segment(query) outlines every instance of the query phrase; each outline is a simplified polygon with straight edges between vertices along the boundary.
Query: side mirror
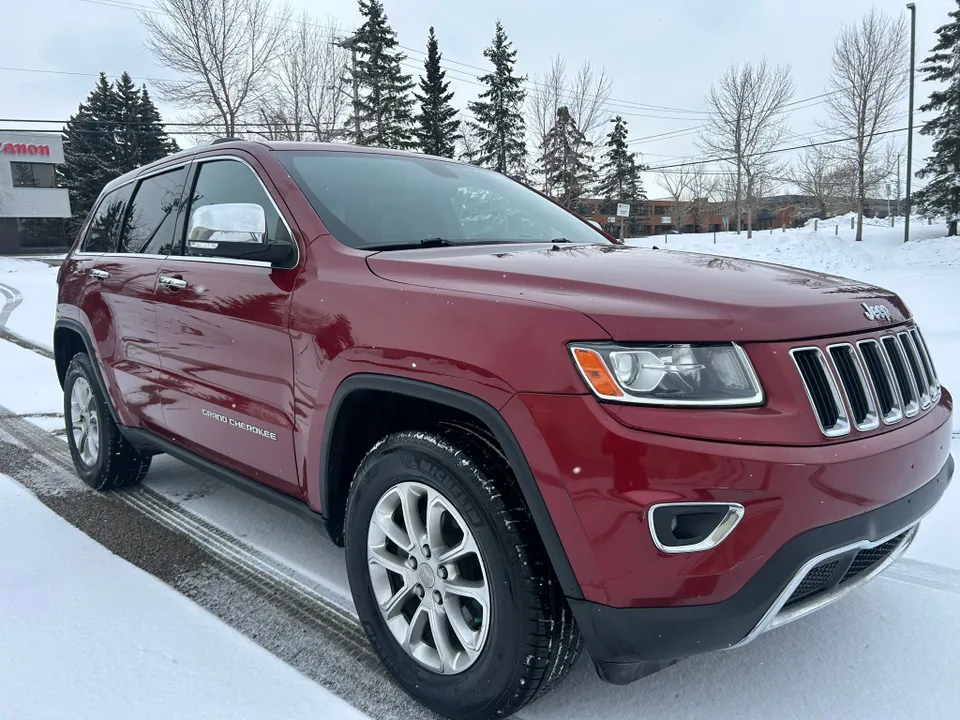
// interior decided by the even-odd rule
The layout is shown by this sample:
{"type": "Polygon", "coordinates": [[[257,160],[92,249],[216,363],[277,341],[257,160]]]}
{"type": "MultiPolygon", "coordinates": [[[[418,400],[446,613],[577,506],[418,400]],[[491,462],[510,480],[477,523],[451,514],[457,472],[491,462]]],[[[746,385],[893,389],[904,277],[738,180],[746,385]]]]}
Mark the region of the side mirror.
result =
{"type": "Polygon", "coordinates": [[[187,236],[187,248],[190,254],[195,256],[250,260],[266,262],[276,265],[285,263],[293,249],[292,243],[267,243],[266,213],[260,205],[253,203],[222,203],[207,205],[196,209],[191,215],[187,236]]]}

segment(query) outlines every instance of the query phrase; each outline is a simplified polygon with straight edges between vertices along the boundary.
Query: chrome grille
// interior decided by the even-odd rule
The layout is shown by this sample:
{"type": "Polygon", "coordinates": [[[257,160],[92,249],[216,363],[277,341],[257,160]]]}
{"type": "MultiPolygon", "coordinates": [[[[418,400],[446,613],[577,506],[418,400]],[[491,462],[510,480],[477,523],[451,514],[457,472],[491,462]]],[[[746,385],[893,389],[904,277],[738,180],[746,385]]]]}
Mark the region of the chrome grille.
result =
{"type": "Polygon", "coordinates": [[[849,342],[828,345],[825,352],[817,346],[797,348],[790,351],[823,435],[833,438],[848,434],[853,426],[864,432],[878,428],[881,422],[891,425],[931,407],[939,399],[941,388],[926,343],[917,328],[858,341],[855,346],[849,342]]]}

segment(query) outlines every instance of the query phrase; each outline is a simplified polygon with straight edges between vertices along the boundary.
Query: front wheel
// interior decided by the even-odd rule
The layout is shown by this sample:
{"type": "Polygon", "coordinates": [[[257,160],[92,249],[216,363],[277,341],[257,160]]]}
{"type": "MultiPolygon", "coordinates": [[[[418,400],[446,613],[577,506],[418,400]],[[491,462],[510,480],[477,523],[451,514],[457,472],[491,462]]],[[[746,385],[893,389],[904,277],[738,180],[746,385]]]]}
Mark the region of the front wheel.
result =
{"type": "Polygon", "coordinates": [[[511,715],[562,678],[576,659],[581,646],[579,633],[554,579],[534,526],[518,494],[508,468],[490,446],[464,435],[397,433],[371,450],[356,473],[348,504],[346,530],[346,557],[351,589],[361,622],[377,653],[400,684],[421,703],[448,717],[467,720],[511,715]]]}

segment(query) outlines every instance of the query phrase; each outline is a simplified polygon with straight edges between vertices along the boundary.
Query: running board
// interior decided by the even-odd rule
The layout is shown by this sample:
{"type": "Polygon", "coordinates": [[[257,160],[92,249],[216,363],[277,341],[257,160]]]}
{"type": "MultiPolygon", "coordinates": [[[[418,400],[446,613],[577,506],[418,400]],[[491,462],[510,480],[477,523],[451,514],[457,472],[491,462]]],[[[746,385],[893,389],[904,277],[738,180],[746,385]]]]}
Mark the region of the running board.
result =
{"type": "Polygon", "coordinates": [[[332,539],[327,521],[320,513],[315,512],[304,502],[233,471],[183,448],[144,429],[127,426],[120,426],[120,431],[127,440],[138,449],[154,451],[167,454],[199,470],[215,477],[219,480],[250,495],[303,518],[318,529],[327,539],[332,539]]]}

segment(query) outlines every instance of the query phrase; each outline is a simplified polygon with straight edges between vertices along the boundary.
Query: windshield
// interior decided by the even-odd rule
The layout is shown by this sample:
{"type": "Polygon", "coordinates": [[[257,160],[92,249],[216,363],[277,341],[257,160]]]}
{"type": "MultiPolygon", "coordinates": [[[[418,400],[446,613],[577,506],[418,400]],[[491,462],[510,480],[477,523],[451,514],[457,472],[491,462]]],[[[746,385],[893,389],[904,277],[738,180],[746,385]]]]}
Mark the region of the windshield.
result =
{"type": "Polygon", "coordinates": [[[492,171],[429,158],[356,152],[302,151],[278,151],[277,155],[333,236],[342,243],[358,249],[377,249],[424,244],[486,242],[542,242],[609,243],[599,231],[526,187],[492,171]]]}

